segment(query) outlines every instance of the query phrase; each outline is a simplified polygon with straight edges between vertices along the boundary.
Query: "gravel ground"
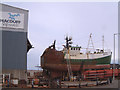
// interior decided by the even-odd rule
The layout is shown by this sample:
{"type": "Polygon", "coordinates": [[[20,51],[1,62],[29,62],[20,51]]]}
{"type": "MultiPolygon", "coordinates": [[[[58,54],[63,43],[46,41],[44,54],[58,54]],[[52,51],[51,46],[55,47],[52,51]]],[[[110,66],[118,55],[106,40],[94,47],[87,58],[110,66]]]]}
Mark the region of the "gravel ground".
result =
{"type": "MultiPolygon", "coordinates": [[[[120,80],[113,80],[112,83],[100,85],[96,86],[96,81],[92,81],[91,83],[91,81],[87,82],[88,84],[88,86],[86,87],[81,86],[83,87],[81,88],[120,88],[120,80]]],[[[66,81],[62,83],[64,83],[62,86],[62,88],[68,88],[68,86],[77,86],[78,88],[79,82],[75,81],[76,82],[70,82],[66,81]]],[[[85,82],[81,82],[81,85],[85,85],[87,83],[85,82]]],[[[106,82],[106,81],[105,80],[105,82],[106,82]]]]}
{"type": "MultiPolygon", "coordinates": [[[[87,88],[85,89],[86,90],[86,89],[89,89],[92,88],[93,90],[95,89],[96,90],[97,89],[97,90],[101,90],[100,88],[103,88],[102,90],[108,90],[107,88],[109,88],[109,90],[118,90],[117,88],[120,88],[120,80],[115,80],[113,82],[109,84],[100,85],[96,86],[94,85],[94,86],[82,87],[81,90],[84,90],[83,88],[87,88]],[[106,88],[106,89],[103,89],[106,88]],[[93,88],[94,88],[94,89],[93,88]],[[95,89],[96,88],[96,89],[95,89]],[[97,88],[98,88],[98,89],[97,88]]],[[[23,89],[23,88],[6,88],[2,90],[6,90],[7,89],[7,90],[30,90],[31,89],[34,90],[34,89],[37,90],[37,88],[36,89],[35,88],[33,89],[32,88],[26,88],[26,89],[23,89]]],[[[78,86],[79,82],[64,82],[64,85],[66,85],[66,88],[69,88],[67,87],[69,84],[70,86],[73,85],[74,86],[75,85],[75,86],[78,86]]],[[[96,82],[88,82],[89,84],[95,84],[96,82]]],[[[81,84],[85,84],[86,82],[82,82],[81,84]]],[[[78,88],[78,87],[76,88],[77,89],[77,88],[80,89],[80,88],[78,88]]],[[[49,89],[50,90],[50,89],[49,89]]],[[[120,89],[119,90],[120,90],[120,89]]]]}
{"type": "Polygon", "coordinates": [[[120,88],[120,80],[114,80],[111,84],[99,86],[89,87],[92,88],[120,88]]]}

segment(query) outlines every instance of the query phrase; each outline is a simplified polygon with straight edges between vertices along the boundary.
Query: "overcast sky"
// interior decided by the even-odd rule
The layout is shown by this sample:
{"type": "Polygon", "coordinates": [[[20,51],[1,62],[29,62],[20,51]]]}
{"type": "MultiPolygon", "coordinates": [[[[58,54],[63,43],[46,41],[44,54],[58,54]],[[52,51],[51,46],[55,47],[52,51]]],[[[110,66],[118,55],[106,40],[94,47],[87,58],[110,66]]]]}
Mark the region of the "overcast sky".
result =
{"type": "Polygon", "coordinates": [[[62,3],[62,2],[57,3],[53,2],[49,3],[49,2],[44,3],[40,2],[34,3],[19,3],[12,3],[8,2],[10,3],[5,3],[16,7],[17,7],[29,10],[29,19],[28,24],[29,22],[28,29],[28,37],[31,43],[34,47],[34,48],[29,51],[28,54],[27,60],[28,64],[28,69],[38,69],[34,66],[40,65],[40,57],[45,49],[50,45],[52,44],[54,40],[56,40],[57,48],[57,49],[61,49],[63,44],[65,44],[65,40],[64,39],[66,35],[72,36],[73,40],[73,45],[78,45],[83,47],[86,48],[87,46],[90,33],[92,33],[92,36],[95,49],[96,48],[102,48],[102,35],[104,35],[105,43],[105,48],[107,49],[111,49],[113,53],[113,34],[118,32],[118,8],[117,3],[111,2],[112,3],[108,2],[81,2],[75,3],[71,2],[66,2],[62,3]]]}

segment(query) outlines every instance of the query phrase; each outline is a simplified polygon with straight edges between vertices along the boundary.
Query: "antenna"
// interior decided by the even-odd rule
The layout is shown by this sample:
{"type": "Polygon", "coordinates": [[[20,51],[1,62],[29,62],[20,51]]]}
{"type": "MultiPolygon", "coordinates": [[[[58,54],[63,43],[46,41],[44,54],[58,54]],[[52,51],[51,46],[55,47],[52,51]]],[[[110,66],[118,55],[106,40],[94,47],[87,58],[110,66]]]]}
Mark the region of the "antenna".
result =
{"type": "Polygon", "coordinates": [[[66,36],[65,41],[66,39],[66,47],[68,50],[71,45],[72,43],[72,37],[70,37],[66,36]]]}
{"type": "Polygon", "coordinates": [[[102,37],[102,46],[104,52],[104,34],[102,37]]]}

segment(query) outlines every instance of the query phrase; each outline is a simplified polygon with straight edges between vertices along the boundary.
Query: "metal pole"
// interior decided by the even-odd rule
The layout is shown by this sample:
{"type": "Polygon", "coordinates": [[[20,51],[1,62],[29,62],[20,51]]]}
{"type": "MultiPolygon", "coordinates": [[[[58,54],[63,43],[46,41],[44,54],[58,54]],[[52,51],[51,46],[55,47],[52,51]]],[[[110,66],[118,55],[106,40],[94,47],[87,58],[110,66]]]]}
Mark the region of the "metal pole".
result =
{"type": "Polygon", "coordinates": [[[102,38],[103,50],[104,53],[104,36],[103,34],[102,38]]]}
{"type": "Polygon", "coordinates": [[[115,80],[115,35],[120,35],[120,33],[115,33],[114,36],[114,56],[113,69],[113,80],[115,80]]]}
{"type": "Polygon", "coordinates": [[[114,34],[114,55],[113,68],[113,81],[115,78],[115,35],[117,34],[114,34]]]}

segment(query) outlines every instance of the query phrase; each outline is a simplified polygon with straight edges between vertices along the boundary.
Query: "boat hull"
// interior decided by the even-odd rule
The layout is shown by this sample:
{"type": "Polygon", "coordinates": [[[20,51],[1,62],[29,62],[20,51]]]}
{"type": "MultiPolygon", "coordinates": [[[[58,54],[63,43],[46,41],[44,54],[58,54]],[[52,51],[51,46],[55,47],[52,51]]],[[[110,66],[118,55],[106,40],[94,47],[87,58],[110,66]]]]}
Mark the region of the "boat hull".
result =
{"type": "MultiPolygon", "coordinates": [[[[101,65],[110,64],[111,60],[111,55],[103,57],[100,58],[92,59],[70,59],[71,64],[81,64],[81,62],[85,62],[85,64],[87,64],[92,65],[90,64],[95,65],[101,65]]],[[[68,62],[67,61],[67,59],[64,59],[64,63],[68,62]]]]}
{"type": "MultiPolygon", "coordinates": [[[[83,65],[83,67],[80,66],[82,65],[71,65],[71,68],[73,72],[76,72],[82,70],[96,69],[101,69],[110,68],[110,65],[83,65]]],[[[42,69],[45,69],[49,71],[54,71],[67,72],[68,70],[67,65],[65,64],[45,64],[44,68],[42,69]]]]}
{"type": "MultiPolygon", "coordinates": [[[[48,50],[47,48],[41,57],[41,66],[43,69],[57,71],[66,71],[68,70],[67,65],[67,59],[64,59],[64,53],[61,51],[56,51],[58,50],[48,48],[48,50]]],[[[70,60],[72,71],[77,71],[81,70],[81,66],[82,64],[82,68],[85,69],[96,68],[96,69],[102,66],[110,65],[111,57],[111,55],[107,56],[95,59],[70,59],[70,60]]]]}

